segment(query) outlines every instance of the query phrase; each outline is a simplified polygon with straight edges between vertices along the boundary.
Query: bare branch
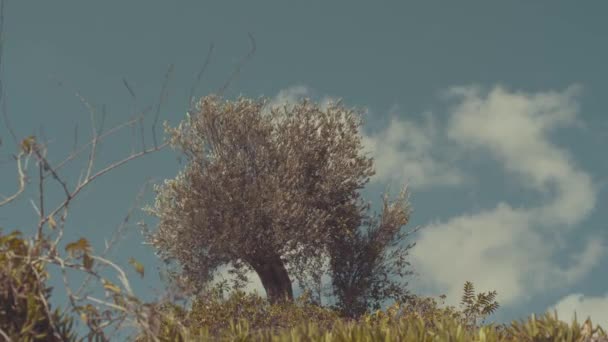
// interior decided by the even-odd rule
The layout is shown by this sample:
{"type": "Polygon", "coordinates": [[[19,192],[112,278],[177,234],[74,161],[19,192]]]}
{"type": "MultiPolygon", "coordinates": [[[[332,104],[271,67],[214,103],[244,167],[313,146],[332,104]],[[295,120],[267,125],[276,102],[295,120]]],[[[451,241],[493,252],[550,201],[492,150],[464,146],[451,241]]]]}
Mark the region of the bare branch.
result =
{"type": "Polygon", "coordinates": [[[92,139],[91,152],[90,150],[88,165],[86,173],[85,180],[88,179],[92,170],[98,139],[97,131],[95,125],[94,110],[92,106],[81,96],[79,92],[76,92],[76,94],[80,99],[82,103],[86,106],[89,111],[90,115],[91,125],[93,138],[92,139]]]}
{"type": "Polygon", "coordinates": [[[85,296],[84,298],[86,299],[112,308],[123,312],[128,313],[127,309],[123,307],[116,305],[106,301],[101,300],[91,296],[85,296]]]}
{"type": "MultiPolygon", "coordinates": [[[[110,243],[106,242],[104,251],[99,256],[106,259],[113,246],[117,243],[133,212],[137,208],[138,208],[141,201],[145,192],[146,187],[153,181],[151,180],[147,180],[142,187],[139,192],[134,203],[121,223],[115,230],[111,238],[110,243]]],[[[80,294],[92,279],[92,275],[89,274],[84,280],[81,284],[79,288],[75,293],[78,295],[80,294]]]]}
{"type": "Polygon", "coordinates": [[[107,114],[106,109],[106,105],[104,104],[102,104],[102,115],[98,131],[97,130],[97,135],[99,136],[103,130],[107,114]]]}
{"type": "Polygon", "coordinates": [[[59,182],[62,187],[64,191],[64,192],[68,198],[70,197],[70,193],[67,186],[67,183],[60,178],[56,170],[50,164],[46,158],[41,154],[37,148],[35,148],[34,151],[40,163],[42,168],[46,171],[50,171],[51,174],[53,178],[59,182]]]}
{"type": "Polygon", "coordinates": [[[74,144],[72,149],[72,153],[74,153],[76,151],[78,140],[78,123],[75,123],[74,130],[74,144]]]}
{"type": "Polygon", "coordinates": [[[256,45],[255,40],[252,34],[248,32],[248,36],[250,40],[252,46],[250,51],[237,65],[235,69],[224,85],[218,90],[218,95],[222,96],[224,92],[231,83],[233,80],[240,72],[242,65],[250,59],[252,58],[256,50],[256,45]]]}
{"type": "Polygon", "coordinates": [[[189,106],[191,109],[194,105],[194,92],[200,83],[200,81],[210,61],[211,56],[214,48],[214,44],[212,43],[211,43],[206,57],[203,65],[201,69],[197,75],[196,79],[193,85],[190,90],[190,93],[188,98],[190,102],[189,101],[189,106]]]}
{"type": "Polygon", "coordinates": [[[44,187],[43,189],[44,179],[43,171],[42,160],[39,164],[39,205],[40,211],[39,215],[41,220],[44,215],[44,199],[43,201],[44,195],[44,187]]]}
{"type": "Polygon", "coordinates": [[[141,141],[142,150],[145,150],[146,148],[145,140],[144,127],[144,116],[140,116],[139,122],[141,141]]]}
{"type": "Polygon", "coordinates": [[[136,100],[136,96],[133,90],[130,86],[125,78],[122,79],[123,83],[134,100],[136,100]]]}
{"type": "MultiPolygon", "coordinates": [[[[139,117],[132,119],[117,125],[99,136],[98,139],[102,139],[111,134],[119,130],[136,122],[140,118],[139,117]]],[[[80,147],[76,152],[71,154],[67,157],[55,167],[55,170],[58,170],[64,166],[65,164],[73,159],[85,150],[86,148],[92,144],[92,140],[86,144],[80,147]]],[[[148,107],[139,115],[143,115],[152,108],[148,107]]]]}
{"type": "MultiPolygon", "coordinates": [[[[146,149],[145,141],[144,126],[144,121],[145,115],[141,115],[138,119],[140,131],[140,135],[142,147],[142,151],[146,149]]],[[[137,106],[137,102],[136,104],[137,99],[134,90],[123,76],[123,84],[129,93],[134,103],[134,113],[137,106]]],[[[135,142],[136,138],[135,131],[135,122],[132,126],[132,138],[133,136],[132,145],[132,153],[136,152],[135,151],[135,142]]]]}
{"type": "Polygon", "coordinates": [[[119,275],[119,279],[123,285],[123,286],[127,292],[130,296],[134,296],[127,277],[125,272],[118,266],[112,262],[107,259],[98,256],[92,255],[91,257],[96,260],[114,268],[119,275]]]}
{"type": "Polygon", "coordinates": [[[36,155],[38,159],[40,180],[39,178],[39,198],[40,204],[39,221],[37,229],[37,239],[42,238],[42,231],[44,219],[44,190],[43,186],[44,180],[44,171],[49,171],[54,179],[62,186],[67,198],[71,200],[71,196],[67,186],[66,182],[61,179],[57,173],[49,163],[45,156],[41,153],[39,145],[35,144],[34,143],[33,150],[36,155]]]}
{"type": "Polygon", "coordinates": [[[171,64],[168,69],[165,75],[161,88],[161,92],[159,96],[159,100],[157,106],[156,114],[152,126],[153,140],[155,148],[157,147],[156,132],[156,125],[157,125],[160,113],[160,109],[162,105],[166,99],[167,93],[167,88],[170,76],[172,74],[174,66],[175,65],[171,64]]]}
{"type": "Polygon", "coordinates": [[[62,274],[62,280],[64,284],[65,290],[66,290],[68,299],[70,303],[73,308],[77,307],[77,302],[76,304],[77,297],[75,297],[69,285],[69,281],[67,275],[66,266],[64,260],[58,257],[53,257],[52,261],[60,265],[60,269],[62,274]]]}
{"type": "Polygon", "coordinates": [[[76,187],[76,189],[70,194],[70,198],[67,199],[47,216],[43,221],[42,224],[46,223],[50,216],[54,216],[57,212],[69,204],[70,200],[76,196],[83,188],[95,179],[100,176],[115,168],[120,166],[128,162],[144,155],[160,150],[168,145],[168,142],[166,142],[157,147],[149,149],[129,156],[108,166],[86,179],[76,187]]]}
{"type": "Polygon", "coordinates": [[[17,164],[17,168],[19,187],[17,191],[12,195],[7,197],[3,195],[4,200],[0,202],[0,206],[3,206],[15,200],[25,189],[27,179],[27,175],[25,173],[23,169],[21,158],[25,153],[21,152],[20,151],[16,158],[17,164]]]}
{"type": "Polygon", "coordinates": [[[33,200],[30,199],[30,202],[34,210],[39,217],[40,215],[40,211],[39,209],[33,200]]]}

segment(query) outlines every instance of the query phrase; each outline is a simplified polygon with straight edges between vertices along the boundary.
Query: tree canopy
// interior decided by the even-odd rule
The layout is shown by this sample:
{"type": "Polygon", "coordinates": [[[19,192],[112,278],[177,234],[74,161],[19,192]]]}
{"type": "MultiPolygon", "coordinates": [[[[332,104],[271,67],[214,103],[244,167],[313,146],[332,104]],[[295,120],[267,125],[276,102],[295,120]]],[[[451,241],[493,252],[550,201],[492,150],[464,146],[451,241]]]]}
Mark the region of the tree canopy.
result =
{"type": "Polygon", "coordinates": [[[215,96],[208,96],[201,99],[196,106],[176,128],[164,125],[171,145],[182,152],[187,160],[185,168],[174,178],[156,187],[157,196],[153,207],[146,208],[148,212],[159,218],[158,228],[148,239],[163,258],[176,260],[181,267],[182,275],[192,284],[201,286],[213,279],[213,273],[219,266],[231,264],[237,277],[236,287],[242,287],[247,280],[245,273],[249,268],[258,274],[271,302],[293,298],[291,274],[305,287],[309,282],[305,277],[320,278],[323,260],[329,258],[334,288],[341,301],[354,303],[356,298],[377,298],[406,293],[387,278],[392,269],[402,276],[408,247],[399,247],[388,256],[386,248],[397,246],[402,226],[407,224],[410,213],[405,187],[397,200],[391,203],[384,197],[383,211],[377,220],[368,216],[369,205],[362,202],[359,192],[374,174],[372,158],[365,155],[358,130],[362,123],[361,112],[345,108],[340,101],[322,107],[306,99],[296,104],[270,108],[264,99],[254,100],[241,97],[234,102],[215,96]],[[365,223],[370,227],[365,236],[358,228],[365,223]],[[393,264],[388,264],[389,259],[396,260],[393,264]]]}

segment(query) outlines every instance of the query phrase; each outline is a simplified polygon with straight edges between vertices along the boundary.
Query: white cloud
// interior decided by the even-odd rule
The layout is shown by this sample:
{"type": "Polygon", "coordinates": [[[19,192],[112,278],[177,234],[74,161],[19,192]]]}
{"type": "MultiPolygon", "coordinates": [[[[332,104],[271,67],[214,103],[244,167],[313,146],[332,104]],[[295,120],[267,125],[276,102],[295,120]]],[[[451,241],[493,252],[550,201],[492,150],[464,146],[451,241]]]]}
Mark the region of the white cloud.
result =
{"type": "Polygon", "coordinates": [[[576,116],[578,109],[575,97],[579,91],[579,87],[570,87],[562,93],[550,92],[530,95],[523,93],[510,93],[500,87],[496,87],[483,98],[478,89],[455,88],[448,93],[460,100],[452,109],[447,136],[467,147],[490,149],[507,170],[519,176],[524,184],[537,191],[547,192],[553,184],[559,193],[554,202],[550,205],[539,208],[538,213],[545,222],[573,224],[587,216],[596,203],[591,179],[586,173],[576,170],[567,153],[550,142],[547,135],[551,129],[568,125],[581,125],[576,116]]]}
{"type": "Polygon", "coordinates": [[[305,86],[301,85],[297,85],[278,91],[280,92],[267,103],[267,108],[272,107],[287,105],[292,105],[296,103],[305,97],[310,97],[310,90],[305,86]]]}
{"type": "MultiPolygon", "coordinates": [[[[281,107],[285,105],[291,106],[299,102],[304,98],[313,98],[313,93],[311,89],[305,86],[301,85],[296,85],[280,90],[278,94],[274,97],[269,100],[265,108],[267,110],[273,107],[281,107]]],[[[329,96],[324,96],[319,102],[321,108],[324,109],[328,107],[331,102],[335,102],[338,100],[336,98],[329,96]]]]}
{"type": "Polygon", "coordinates": [[[570,324],[576,311],[577,321],[580,323],[584,322],[590,316],[595,327],[596,324],[600,324],[605,331],[608,326],[608,303],[608,293],[602,297],[584,296],[583,294],[577,293],[566,296],[548,309],[553,314],[554,310],[557,311],[558,318],[566,323],[570,324]]]}
{"type": "Polygon", "coordinates": [[[527,216],[513,209],[508,205],[501,202],[494,210],[477,214],[457,217],[443,223],[435,223],[422,228],[421,236],[411,254],[414,259],[413,266],[421,275],[424,283],[416,284],[422,287],[433,285],[445,289],[447,297],[446,301],[452,305],[459,300],[462,294],[462,287],[465,281],[472,281],[478,291],[496,289],[502,301],[511,300],[522,295],[525,291],[521,285],[521,273],[539,266],[537,261],[546,259],[548,251],[546,247],[539,244],[540,240],[538,236],[529,232],[527,216]],[[527,253],[514,252],[515,245],[527,253]]]}
{"type": "Polygon", "coordinates": [[[595,205],[596,196],[590,176],[577,168],[566,152],[550,141],[548,134],[550,130],[560,126],[579,124],[576,117],[578,108],[575,98],[578,88],[573,86],[560,93],[552,92],[533,94],[510,92],[497,86],[485,95],[476,87],[460,87],[449,90],[448,95],[456,101],[451,110],[446,134],[449,138],[465,149],[488,150],[503,167],[530,189],[546,193],[553,187],[557,190],[554,197],[534,208],[513,208],[508,204],[500,202],[494,209],[452,218],[443,223],[433,223],[422,229],[416,246],[411,253],[414,267],[425,280],[412,282],[416,288],[424,289],[425,285],[434,284],[448,295],[447,302],[455,305],[462,294],[462,287],[465,281],[472,281],[480,292],[496,290],[500,304],[507,305],[524,300],[537,292],[573,284],[589,273],[602,255],[602,241],[593,239],[575,256],[572,265],[565,267],[555,264],[557,246],[552,238],[563,233],[563,229],[580,222],[587,217],[595,205]]]}
{"type": "Polygon", "coordinates": [[[371,135],[364,135],[362,140],[365,148],[373,157],[376,174],[369,180],[373,182],[381,182],[393,180],[407,183],[410,187],[415,188],[444,185],[457,185],[463,183],[465,177],[460,170],[451,165],[432,156],[437,137],[437,124],[430,113],[425,114],[425,121],[422,125],[412,121],[397,119],[395,107],[391,114],[392,118],[385,130],[371,135]]]}

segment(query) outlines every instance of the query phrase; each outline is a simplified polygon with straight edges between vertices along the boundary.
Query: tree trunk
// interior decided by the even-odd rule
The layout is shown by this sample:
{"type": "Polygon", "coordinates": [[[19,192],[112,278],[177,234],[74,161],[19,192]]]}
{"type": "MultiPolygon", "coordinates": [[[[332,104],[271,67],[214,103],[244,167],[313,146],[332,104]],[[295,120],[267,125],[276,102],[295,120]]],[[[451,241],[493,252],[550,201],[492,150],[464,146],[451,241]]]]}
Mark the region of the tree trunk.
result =
{"type": "Polygon", "coordinates": [[[283,262],[280,257],[280,256],[275,253],[268,253],[268,255],[263,257],[252,257],[248,262],[257,273],[265,289],[269,302],[273,304],[286,299],[293,302],[293,294],[291,281],[283,262]]]}

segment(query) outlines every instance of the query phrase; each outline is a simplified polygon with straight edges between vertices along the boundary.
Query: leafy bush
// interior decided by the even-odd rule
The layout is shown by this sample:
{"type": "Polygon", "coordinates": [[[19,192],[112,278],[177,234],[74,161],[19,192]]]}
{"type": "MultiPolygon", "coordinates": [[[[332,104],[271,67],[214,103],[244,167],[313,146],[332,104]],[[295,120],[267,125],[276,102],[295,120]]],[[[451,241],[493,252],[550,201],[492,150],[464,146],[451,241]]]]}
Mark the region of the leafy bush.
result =
{"type": "MultiPolygon", "coordinates": [[[[207,332],[214,336],[236,324],[242,321],[246,321],[251,332],[261,331],[269,329],[276,330],[289,329],[304,323],[313,323],[322,329],[330,329],[340,318],[339,314],[332,310],[315,305],[311,301],[308,291],[293,302],[287,301],[271,304],[265,299],[256,294],[247,294],[240,290],[233,291],[227,299],[223,298],[222,291],[217,287],[204,294],[193,299],[191,310],[186,310],[177,305],[164,305],[160,311],[164,314],[158,338],[171,341],[182,340],[185,334],[200,337],[207,332]]],[[[142,336],[137,341],[146,341],[142,336]]]]}
{"type": "Polygon", "coordinates": [[[51,294],[52,288],[45,285],[48,275],[46,271],[46,264],[37,258],[43,244],[31,244],[26,240],[22,238],[20,232],[15,231],[7,235],[0,234],[0,326],[2,337],[7,340],[20,341],[71,341],[76,339],[72,329],[73,319],[57,309],[52,312],[48,300],[51,294]]]}
{"type": "Polygon", "coordinates": [[[241,291],[234,291],[226,301],[222,301],[210,295],[197,298],[194,302],[189,318],[195,323],[209,325],[214,329],[227,326],[227,322],[232,321],[236,323],[240,318],[248,321],[250,328],[254,331],[260,329],[281,329],[293,327],[303,322],[314,322],[325,328],[329,328],[339,317],[338,313],[311,303],[309,293],[305,293],[293,302],[286,301],[271,305],[263,298],[255,294],[246,294],[241,291]]]}

